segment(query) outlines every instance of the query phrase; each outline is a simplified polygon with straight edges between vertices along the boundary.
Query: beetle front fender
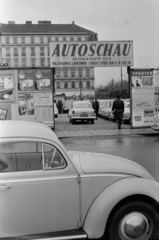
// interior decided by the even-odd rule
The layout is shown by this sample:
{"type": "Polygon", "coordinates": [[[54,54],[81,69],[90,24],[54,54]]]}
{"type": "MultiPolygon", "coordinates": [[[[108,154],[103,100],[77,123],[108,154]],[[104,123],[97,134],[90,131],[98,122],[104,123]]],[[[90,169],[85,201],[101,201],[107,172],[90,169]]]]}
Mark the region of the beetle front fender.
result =
{"type": "Polygon", "coordinates": [[[101,238],[104,233],[106,225],[109,215],[112,210],[116,205],[119,202],[125,198],[134,195],[145,195],[150,197],[159,202],[159,183],[155,181],[146,179],[138,178],[127,178],[118,181],[112,184],[100,193],[92,204],[86,216],[84,223],[83,229],[87,234],[89,239],[90,238],[101,238]]]}

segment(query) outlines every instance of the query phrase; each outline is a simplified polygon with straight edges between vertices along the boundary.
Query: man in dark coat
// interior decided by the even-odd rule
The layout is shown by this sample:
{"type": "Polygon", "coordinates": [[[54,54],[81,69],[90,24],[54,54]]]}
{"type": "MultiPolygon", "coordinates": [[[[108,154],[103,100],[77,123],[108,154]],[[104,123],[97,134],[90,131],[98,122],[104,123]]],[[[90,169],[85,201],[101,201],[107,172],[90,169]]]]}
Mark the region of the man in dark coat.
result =
{"type": "Polygon", "coordinates": [[[96,97],[94,101],[93,100],[93,104],[92,104],[94,109],[96,113],[96,120],[98,118],[99,104],[98,100],[97,99],[96,97]]]}
{"type": "Polygon", "coordinates": [[[118,129],[121,129],[122,120],[124,111],[124,102],[125,101],[121,100],[120,95],[119,93],[117,96],[117,99],[113,102],[112,111],[114,115],[114,118],[118,126],[118,129]]]}

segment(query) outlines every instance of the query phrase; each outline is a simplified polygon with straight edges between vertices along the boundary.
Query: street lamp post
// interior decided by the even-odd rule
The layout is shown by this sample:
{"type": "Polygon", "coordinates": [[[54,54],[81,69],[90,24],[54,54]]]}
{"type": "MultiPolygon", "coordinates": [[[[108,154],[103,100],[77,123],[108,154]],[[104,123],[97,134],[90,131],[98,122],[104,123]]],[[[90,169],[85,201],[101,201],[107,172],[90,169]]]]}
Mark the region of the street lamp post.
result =
{"type": "Polygon", "coordinates": [[[80,100],[82,100],[82,83],[81,79],[82,75],[80,75],[80,100]]]}

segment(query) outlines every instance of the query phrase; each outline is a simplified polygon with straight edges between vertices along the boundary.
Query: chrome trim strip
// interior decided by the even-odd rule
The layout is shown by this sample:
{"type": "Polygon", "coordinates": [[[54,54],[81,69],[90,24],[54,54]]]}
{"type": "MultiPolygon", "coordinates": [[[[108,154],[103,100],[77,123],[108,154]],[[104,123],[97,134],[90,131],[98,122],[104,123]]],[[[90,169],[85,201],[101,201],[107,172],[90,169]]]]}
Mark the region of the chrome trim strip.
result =
{"type": "Polygon", "coordinates": [[[35,178],[29,179],[23,179],[23,176],[22,179],[14,180],[11,179],[11,180],[0,179],[0,184],[5,183],[11,183],[22,182],[26,182],[45,181],[54,180],[69,179],[77,179],[77,176],[73,176],[71,177],[66,176],[64,177],[52,177],[48,178],[50,177],[46,178],[42,177],[37,178],[33,179],[35,178]]]}
{"type": "Polygon", "coordinates": [[[108,174],[110,173],[103,174],[105,173],[101,174],[100,173],[98,174],[90,174],[88,173],[84,175],[80,175],[81,178],[98,177],[108,177],[106,176],[112,177],[110,176],[115,177],[126,177],[130,176],[130,174],[126,174],[112,173],[108,174]]]}
{"type": "Polygon", "coordinates": [[[87,235],[85,234],[81,235],[69,236],[62,236],[64,237],[60,236],[58,237],[44,238],[38,238],[35,240],[62,240],[77,239],[83,239],[87,238],[87,235]]]}

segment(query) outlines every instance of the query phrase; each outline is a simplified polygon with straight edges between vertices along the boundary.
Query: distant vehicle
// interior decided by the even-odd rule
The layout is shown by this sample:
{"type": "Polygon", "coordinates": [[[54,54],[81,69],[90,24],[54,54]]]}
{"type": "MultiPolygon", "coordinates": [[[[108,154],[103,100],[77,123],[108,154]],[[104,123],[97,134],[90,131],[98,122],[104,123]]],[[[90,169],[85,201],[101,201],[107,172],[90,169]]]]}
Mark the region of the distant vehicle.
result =
{"type": "Polygon", "coordinates": [[[159,231],[159,184],[145,168],[138,164],[127,159],[111,155],[92,152],[70,151],[65,148],[56,135],[49,127],[39,123],[13,120],[11,121],[0,121],[0,223],[0,240],[37,240],[84,239],[135,240],[147,240],[158,239],[159,231]]]}
{"type": "MultiPolygon", "coordinates": [[[[114,119],[114,116],[112,112],[112,106],[115,99],[111,100],[108,100],[104,102],[99,112],[99,114],[103,117],[107,119],[112,120],[114,119]]],[[[130,123],[130,102],[127,98],[126,102],[125,99],[121,99],[124,101],[124,108],[123,121],[126,123],[130,123]]]]}
{"type": "Polygon", "coordinates": [[[159,131],[159,113],[157,113],[154,117],[153,122],[151,126],[152,129],[156,131],[159,131]]]}
{"type": "Polygon", "coordinates": [[[63,104],[62,109],[63,113],[68,113],[69,109],[70,108],[73,101],[74,100],[67,100],[63,102],[63,104]]]}
{"type": "Polygon", "coordinates": [[[75,121],[79,121],[77,120],[83,121],[87,120],[88,122],[90,121],[93,125],[94,123],[95,118],[96,120],[96,115],[95,111],[92,106],[92,103],[90,101],[86,101],[86,100],[84,101],[77,101],[73,102],[69,110],[68,116],[70,121],[73,125],[75,122],[75,121]]]}
{"type": "Polygon", "coordinates": [[[55,118],[58,118],[58,111],[56,103],[54,101],[54,114],[55,118]]]}

